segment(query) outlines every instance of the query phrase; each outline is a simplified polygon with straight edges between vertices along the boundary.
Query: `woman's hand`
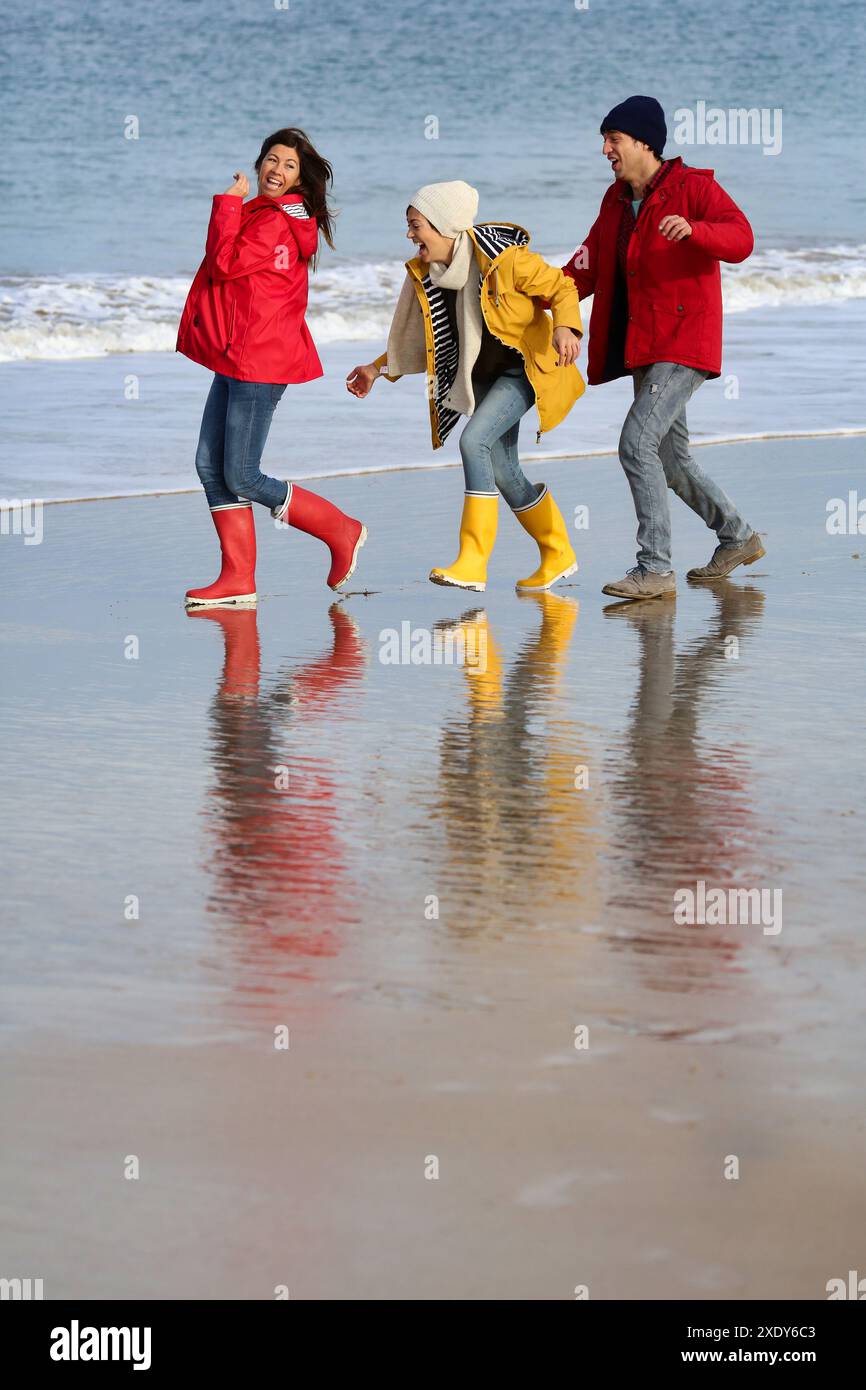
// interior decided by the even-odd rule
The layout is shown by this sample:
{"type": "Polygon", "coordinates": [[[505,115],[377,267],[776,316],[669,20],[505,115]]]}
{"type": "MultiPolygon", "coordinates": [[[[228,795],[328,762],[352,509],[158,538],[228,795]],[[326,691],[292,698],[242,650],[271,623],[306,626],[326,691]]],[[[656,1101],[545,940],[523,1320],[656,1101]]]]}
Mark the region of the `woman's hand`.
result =
{"type": "Polygon", "coordinates": [[[245,174],[237,171],[234,175],[234,183],[229,189],[225,190],[224,196],[236,196],[244,198],[249,194],[249,181],[245,174]]]}
{"type": "Polygon", "coordinates": [[[355,367],[347,378],[346,382],[348,391],[359,398],[365,397],[380,374],[379,369],[374,363],[355,367]]]}
{"type": "Polygon", "coordinates": [[[558,365],[571,365],[575,363],[580,353],[580,339],[568,327],[560,326],[553,331],[553,345],[558,354],[558,365]]]}

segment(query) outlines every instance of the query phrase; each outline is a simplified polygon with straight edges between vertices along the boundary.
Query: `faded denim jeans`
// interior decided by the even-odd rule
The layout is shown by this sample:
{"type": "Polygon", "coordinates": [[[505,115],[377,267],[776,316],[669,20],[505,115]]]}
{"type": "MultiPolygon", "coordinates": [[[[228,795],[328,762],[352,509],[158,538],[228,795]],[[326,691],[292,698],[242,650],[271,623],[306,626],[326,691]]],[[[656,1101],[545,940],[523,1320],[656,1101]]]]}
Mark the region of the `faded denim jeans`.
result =
{"type": "Polygon", "coordinates": [[[490,382],[473,379],[475,410],[462,432],[459,443],[467,493],[496,496],[497,487],[511,509],[524,509],[538,501],[538,491],[523,472],[518,459],[519,420],[535,403],[535,394],[521,365],[507,371],[490,382]]]}
{"type": "Polygon", "coordinates": [[[205,404],[195,463],[210,509],[236,504],[240,498],[258,502],[272,509],[281,505],[287,499],[288,483],[263,474],[260,465],[275,409],[286,389],[285,385],[243,382],[216,372],[205,404]]]}
{"type": "Polygon", "coordinates": [[[619,443],[619,457],[631,489],[638,520],[638,566],[647,571],[664,574],[671,572],[671,526],[668,489],[681,498],[717,535],[720,544],[737,545],[748,539],[754,529],[742,519],[733,503],[693,459],[690,453],[685,406],[708,373],[670,362],[661,362],[633,371],[635,399],[624,424],[619,443]]]}

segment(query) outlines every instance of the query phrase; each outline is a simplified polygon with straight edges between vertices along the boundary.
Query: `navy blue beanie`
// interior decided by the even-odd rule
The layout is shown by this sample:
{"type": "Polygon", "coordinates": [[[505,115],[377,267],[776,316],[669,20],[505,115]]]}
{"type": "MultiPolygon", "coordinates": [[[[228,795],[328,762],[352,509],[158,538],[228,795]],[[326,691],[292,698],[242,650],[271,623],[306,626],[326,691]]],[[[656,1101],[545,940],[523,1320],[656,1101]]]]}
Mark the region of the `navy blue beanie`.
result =
{"type": "Polygon", "coordinates": [[[600,130],[603,135],[609,131],[621,131],[646,144],[659,153],[663,151],[667,136],[666,122],[663,109],[655,98],[635,94],[613,108],[601,123],[600,130]]]}

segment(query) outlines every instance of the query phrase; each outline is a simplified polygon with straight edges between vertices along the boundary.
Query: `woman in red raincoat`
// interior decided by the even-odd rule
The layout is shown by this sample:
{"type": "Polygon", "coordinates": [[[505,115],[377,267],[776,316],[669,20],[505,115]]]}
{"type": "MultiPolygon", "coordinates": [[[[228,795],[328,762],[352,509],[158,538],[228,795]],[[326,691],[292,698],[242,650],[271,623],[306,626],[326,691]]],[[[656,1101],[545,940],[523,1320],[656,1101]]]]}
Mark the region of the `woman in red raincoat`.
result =
{"type": "Polygon", "coordinates": [[[330,588],[339,589],[353,573],[367,528],[318,495],[262,473],[261,459],[275,409],[287,386],[321,377],[323,370],[305,319],[308,296],[308,267],[315,259],[320,234],[332,246],[332,217],[326,198],[332,170],[301,129],[282,128],[266,138],[256,161],[257,195],[245,203],[250,183],[240,172],[227,192],[214,196],[204,258],[190,290],[179,327],[177,350],[215,373],[201,424],[196,464],[221,545],[222,569],[216,583],[186,592],[186,605],[195,607],[255,602],[256,545],[252,501],[267,506],[276,519],[322,539],[331,551],[330,588]]]}

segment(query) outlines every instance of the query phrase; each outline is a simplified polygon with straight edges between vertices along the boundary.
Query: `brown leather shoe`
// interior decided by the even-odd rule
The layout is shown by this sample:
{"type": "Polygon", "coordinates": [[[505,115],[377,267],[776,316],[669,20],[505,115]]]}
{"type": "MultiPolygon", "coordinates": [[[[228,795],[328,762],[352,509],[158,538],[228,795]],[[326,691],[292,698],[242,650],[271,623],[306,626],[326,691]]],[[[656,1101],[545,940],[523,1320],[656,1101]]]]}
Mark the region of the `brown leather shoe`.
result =
{"type": "Polygon", "coordinates": [[[740,565],[749,565],[763,557],[766,553],[758,533],[754,532],[747,540],[739,544],[729,545],[720,544],[716,548],[710,561],[707,565],[691,569],[686,573],[689,581],[710,581],[724,578],[740,565]]]}
{"type": "Polygon", "coordinates": [[[629,572],[622,580],[610,583],[603,587],[602,592],[617,598],[627,600],[638,600],[674,596],[676,592],[676,583],[673,571],[662,574],[647,571],[638,566],[629,572]]]}

